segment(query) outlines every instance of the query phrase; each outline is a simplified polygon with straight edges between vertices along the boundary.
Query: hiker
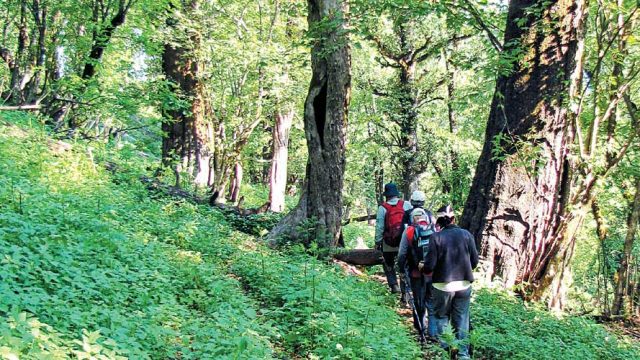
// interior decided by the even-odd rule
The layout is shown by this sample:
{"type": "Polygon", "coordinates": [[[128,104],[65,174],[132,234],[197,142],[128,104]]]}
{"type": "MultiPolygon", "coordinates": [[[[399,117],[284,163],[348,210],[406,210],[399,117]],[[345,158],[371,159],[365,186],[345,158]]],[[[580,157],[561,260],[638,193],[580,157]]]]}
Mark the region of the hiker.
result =
{"type": "Polygon", "coordinates": [[[412,209],[405,212],[403,219],[403,223],[405,227],[411,225],[412,221],[411,214],[412,210],[418,208],[424,209],[424,205],[426,198],[425,193],[421,191],[417,190],[412,193],[410,198],[410,202],[412,206],[412,209]]]}
{"type": "MultiPolygon", "coordinates": [[[[464,340],[468,339],[470,310],[471,284],[474,280],[472,270],[478,265],[478,254],[473,236],[466,230],[455,225],[455,217],[452,206],[448,205],[439,209],[436,214],[438,221],[444,228],[431,236],[428,252],[423,263],[419,263],[419,268],[422,273],[432,273],[432,297],[437,326],[437,334],[440,338],[446,325],[450,321],[457,339],[463,341],[459,348],[458,359],[469,359],[468,345],[464,340]]],[[[441,347],[448,348],[447,344],[441,341],[441,347]]]]}
{"type": "Polygon", "coordinates": [[[385,197],[385,201],[379,206],[376,219],[375,242],[377,249],[383,252],[383,267],[387,280],[389,286],[392,293],[398,293],[402,292],[404,299],[404,281],[401,280],[399,287],[395,267],[395,260],[398,253],[398,249],[404,228],[402,221],[405,210],[411,209],[411,204],[400,199],[397,187],[394,183],[389,183],[384,186],[383,196],[385,197]]]}
{"type": "Polygon", "coordinates": [[[419,270],[418,266],[428,252],[430,239],[435,232],[435,219],[430,211],[425,210],[421,208],[415,208],[410,212],[411,222],[413,225],[408,226],[405,230],[403,234],[399,249],[398,258],[398,266],[401,271],[405,271],[409,280],[413,296],[413,314],[414,326],[418,330],[421,342],[425,341],[425,332],[428,337],[432,339],[436,337],[437,333],[436,321],[433,309],[433,305],[431,295],[431,274],[422,274],[419,270]],[[428,322],[425,324],[425,318],[428,314],[428,322]]]}

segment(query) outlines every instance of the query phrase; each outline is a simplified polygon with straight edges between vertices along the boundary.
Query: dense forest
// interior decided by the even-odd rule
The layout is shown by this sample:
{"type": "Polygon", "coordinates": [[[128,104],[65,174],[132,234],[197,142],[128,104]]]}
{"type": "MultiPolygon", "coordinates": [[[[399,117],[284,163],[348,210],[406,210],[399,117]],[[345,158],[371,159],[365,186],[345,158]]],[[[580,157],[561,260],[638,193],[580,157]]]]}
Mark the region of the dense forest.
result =
{"type": "Polygon", "coordinates": [[[640,203],[640,3],[635,0],[306,0],[0,0],[0,358],[5,359],[187,359],[452,358],[468,344],[477,359],[640,359],[640,203]],[[451,205],[459,225],[473,236],[480,260],[474,272],[470,337],[460,340],[450,327],[439,337],[441,344],[416,342],[409,305],[390,292],[382,275],[382,253],[375,249],[376,215],[387,194],[387,183],[395,183],[405,201],[417,190],[426,193],[425,209],[451,205]]]}

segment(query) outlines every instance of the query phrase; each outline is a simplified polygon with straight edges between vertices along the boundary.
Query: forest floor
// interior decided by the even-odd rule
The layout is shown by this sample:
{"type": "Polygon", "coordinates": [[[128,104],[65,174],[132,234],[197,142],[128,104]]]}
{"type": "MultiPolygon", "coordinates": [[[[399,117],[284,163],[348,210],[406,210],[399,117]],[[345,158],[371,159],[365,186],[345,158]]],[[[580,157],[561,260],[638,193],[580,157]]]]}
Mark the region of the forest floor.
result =
{"type": "MultiPolygon", "coordinates": [[[[378,271],[372,274],[367,275],[366,270],[364,267],[353,266],[341,261],[333,259],[333,262],[340,266],[347,274],[351,275],[364,276],[380,284],[383,288],[388,289],[387,281],[383,271],[378,271]]],[[[404,319],[403,320],[407,327],[413,329],[413,322],[412,307],[407,303],[402,301],[400,294],[396,294],[396,313],[404,319]]],[[[442,355],[442,352],[437,344],[426,342],[421,345],[424,359],[433,359],[442,355]]],[[[414,337],[417,343],[420,344],[420,340],[417,333],[414,329],[414,337]]]]}
{"type": "Polygon", "coordinates": [[[640,317],[634,317],[627,320],[622,320],[608,321],[603,323],[605,326],[615,333],[625,335],[635,339],[636,341],[640,342],[640,317]]]}

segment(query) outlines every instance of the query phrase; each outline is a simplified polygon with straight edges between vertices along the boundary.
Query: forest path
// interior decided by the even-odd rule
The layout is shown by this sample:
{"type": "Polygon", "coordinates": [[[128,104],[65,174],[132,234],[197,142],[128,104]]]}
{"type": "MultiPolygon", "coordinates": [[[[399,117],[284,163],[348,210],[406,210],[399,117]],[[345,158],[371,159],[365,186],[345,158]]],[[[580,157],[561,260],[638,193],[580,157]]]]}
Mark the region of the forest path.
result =
{"type": "MultiPolygon", "coordinates": [[[[379,271],[373,274],[368,274],[360,269],[363,267],[354,266],[338,260],[332,260],[347,273],[351,275],[363,276],[375,281],[382,285],[386,289],[388,289],[387,281],[383,271],[379,271]]],[[[395,307],[395,312],[403,318],[407,326],[411,328],[416,342],[420,343],[418,335],[413,326],[412,308],[407,304],[403,303],[398,295],[395,299],[396,302],[395,307]]],[[[440,358],[443,353],[438,345],[427,342],[421,345],[424,360],[425,359],[433,359],[440,358]]]]}

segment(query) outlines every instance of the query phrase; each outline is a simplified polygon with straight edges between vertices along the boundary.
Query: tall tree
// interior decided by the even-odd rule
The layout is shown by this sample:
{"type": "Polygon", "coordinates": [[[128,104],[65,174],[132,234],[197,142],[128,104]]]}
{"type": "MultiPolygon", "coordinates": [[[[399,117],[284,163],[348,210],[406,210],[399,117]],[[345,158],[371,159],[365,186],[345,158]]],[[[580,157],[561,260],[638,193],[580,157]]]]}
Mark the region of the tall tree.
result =
{"type": "Polygon", "coordinates": [[[342,193],[345,164],[346,130],[351,84],[351,60],[346,27],[346,16],[348,9],[346,1],[326,0],[308,0],[308,17],[309,29],[313,36],[313,46],[311,52],[312,77],[304,109],[304,124],[309,156],[306,168],[306,175],[299,203],[268,235],[272,242],[284,235],[301,241],[324,240],[323,245],[335,245],[339,240],[341,233],[342,203],[342,193]],[[306,239],[300,239],[299,225],[308,220],[313,221],[315,226],[306,239]]]}
{"type": "Polygon", "coordinates": [[[485,142],[460,224],[472,232],[480,246],[482,255],[491,262],[491,275],[502,279],[506,285],[526,284],[536,297],[553,288],[549,306],[562,306],[561,281],[565,268],[555,266],[557,257],[571,257],[572,246],[567,246],[566,238],[573,236],[574,229],[569,229],[567,222],[570,187],[571,166],[568,156],[575,131],[571,112],[567,108],[570,92],[575,95],[580,88],[583,33],[585,20],[585,3],[581,0],[512,0],[509,6],[502,58],[510,64],[498,77],[485,136],[485,142]]]}
{"type": "Polygon", "coordinates": [[[177,26],[176,19],[188,19],[199,10],[200,5],[198,0],[182,1],[181,9],[174,9],[176,17],[167,20],[169,29],[176,33],[173,38],[165,43],[162,58],[162,68],[172,90],[177,98],[181,98],[188,105],[174,106],[166,110],[168,121],[163,122],[162,127],[164,134],[162,146],[162,156],[164,165],[172,168],[176,175],[176,186],[180,186],[180,175],[183,170],[192,175],[196,184],[206,185],[210,182],[211,172],[210,160],[211,156],[210,146],[213,136],[213,132],[204,119],[205,107],[201,75],[203,64],[198,61],[198,53],[200,46],[201,34],[196,30],[189,31],[185,27],[177,26]]]}
{"type": "Polygon", "coordinates": [[[429,164],[425,161],[419,161],[425,158],[426,149],[421,148],[421,144],[418,140],[418,133],[421,108],[435,100],[444,100],[441,96],[435,94],[441,86],[445,84],[445,80],[432,70],[419,69],[420,64],[432,58],[436,58],[442,48],[446,47],[449,42],[455,42],[461,38],[455,36],[439,38],[432,34],[423,34],[418,31],[418,23],[424,20],[424,16],[416,16],[411,11],[405,10],[391,13],[393,24],[393,36],[382,37],[373,30],[365,36],[375,43],[377,49],[382,58],[381,63],[383,67],[394,69],[397,77],[393,86],[385,90],[373,89],[375,95],[384,97],[393,104],[389,120],[397,126],[397,130],[389,147],[396,149],[395,154],[398,159],[396,171],[399,175],[398,181],[402,193],[407,196],[417,189],[420,175],[425,172],[429,164]]]}

